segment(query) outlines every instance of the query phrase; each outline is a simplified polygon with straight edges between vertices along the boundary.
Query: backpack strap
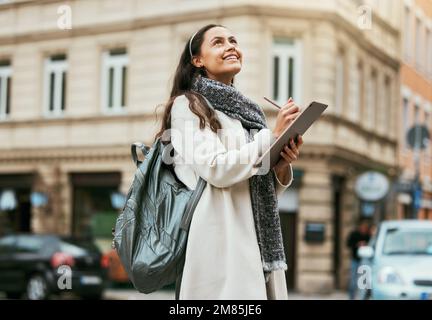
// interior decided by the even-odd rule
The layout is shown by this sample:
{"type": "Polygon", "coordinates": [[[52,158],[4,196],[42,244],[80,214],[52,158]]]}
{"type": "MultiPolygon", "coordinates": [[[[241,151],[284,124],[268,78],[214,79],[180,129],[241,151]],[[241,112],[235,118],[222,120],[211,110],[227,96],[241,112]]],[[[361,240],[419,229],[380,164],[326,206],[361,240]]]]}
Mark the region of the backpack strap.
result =
{"type": "Polygon", "coordinates": [[[201,196],[205,187],[206,187],[207,183],[205,180],[200,177],[197,183],[197,185],[186,207],[185,212],[181,221],[181,227],[184,231],[188,232],[194,211],[201,196]]]}
{"type": "MultiPolygon", "coordinates": [[[[197,183],[197,185],[186,207],[185,212],[181,221],[181,228],[188,233],[188,232],[193,214],[199,200],[200,199],[204,189],[208,183],[204,179],[200,177],[197,183]]],[[[175,300],[179,300],[180,294],[181,283],[183,274],[183,267],[177,277],[175,284],[175,300]]],[[[185,264],[183,260],[182,265],[185,264]]]]}
{"type": "Polygon", "coordinates": [[[136,152],[137,148],[139,148],[144,156],[145,157],[148,153],[150,149],[151,148],[147,146],[140,142],[136,142],[131,145],[131,153],[132,159],[134,163],[138,168],[142,161],[138,160],[138,157],[136,152]]]}
{"type": "MultiPolygon", "coordinates": [[[[181,221],[181,228],[187,232],[189,229],[190,224],[193,214],[198,202],[201,197],[203,191],[207,184],[205,180],[200,177],[197,183],[197,185],[191,196],[191,197],[185,209],[185,212],[181,221]]],[[[144,156],[145,157],[148,153],[151,148],[140,142],[136,142],[131,145],[131,151],[132,159],[134,163],[138,168],[142,161],[138,160],[137,151],[136,153],[138,147],[144,156]]]]}

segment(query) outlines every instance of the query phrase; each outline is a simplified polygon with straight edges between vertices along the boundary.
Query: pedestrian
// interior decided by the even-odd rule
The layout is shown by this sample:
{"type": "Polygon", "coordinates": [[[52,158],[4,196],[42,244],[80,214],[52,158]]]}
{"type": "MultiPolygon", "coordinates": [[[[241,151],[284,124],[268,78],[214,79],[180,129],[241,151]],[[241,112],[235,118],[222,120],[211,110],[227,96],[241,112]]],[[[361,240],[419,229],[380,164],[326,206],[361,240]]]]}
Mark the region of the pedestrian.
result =
{"type": "Polygon", "coordinates": [[[358,254],[358,249],[362,246],[366,246],[370,239],[370,230],[369,221],[366,219],[361,219],[356,229],[352,231],[349,235],[347,239],[347,246],[349,247],[351,254],[351,263],[349,289],[349,298],[353,301],[356,297],[358,286],[358,269],[360,265],[360,261],[361,259],[358,254]]]}
{"type": "Polygon", "coordinates": [[[257,159],[299,114],[300,108],[290,99],[278,113],[274,130],[268,129],[262,108],[241,93],[234,85],[234,77],[242,68],[243,55],[237,40],[227,27],[212,24],[204,26],[193,35],[185,45],[174,77],[172,90],[164,111],[162,125],[157,137],[162,136],[166,130],[171,129],[171,142],[175,151],[174,163],[176,176],[190,189],[194,189],[199,178],[206,180],[207,185],[196,207],[190,228],[179,295],[179,299],[288,299],[284,271],[287,267],[285,257],[278,211],[277,196],[291,184],[293,177],[291,164],[299,157],[299,150],[303,142],[299,135],[297,143],[290,141],[281,154],[281,160],[266,174],[258,174],[260,169],[253,166],[257,159]]]}

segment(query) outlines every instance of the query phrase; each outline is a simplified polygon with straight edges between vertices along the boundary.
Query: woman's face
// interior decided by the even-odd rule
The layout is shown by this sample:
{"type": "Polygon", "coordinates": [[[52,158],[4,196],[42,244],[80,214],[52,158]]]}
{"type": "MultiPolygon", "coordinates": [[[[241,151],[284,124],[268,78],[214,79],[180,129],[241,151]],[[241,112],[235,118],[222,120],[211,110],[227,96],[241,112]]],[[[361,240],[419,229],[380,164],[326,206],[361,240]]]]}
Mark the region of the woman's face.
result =
{"type": "Polygon", "coordinates": [[[204,67],[209,78],[222,82],[229,85],[236,74],[240,72],[242,65],[242,53],[238,45],[237,40],[233,34],[227,29],[223,27],[215,27],[206,31],[200,50],[200,55],[195,56],[193,59],[193,64],[197,67],[204,67]]]}

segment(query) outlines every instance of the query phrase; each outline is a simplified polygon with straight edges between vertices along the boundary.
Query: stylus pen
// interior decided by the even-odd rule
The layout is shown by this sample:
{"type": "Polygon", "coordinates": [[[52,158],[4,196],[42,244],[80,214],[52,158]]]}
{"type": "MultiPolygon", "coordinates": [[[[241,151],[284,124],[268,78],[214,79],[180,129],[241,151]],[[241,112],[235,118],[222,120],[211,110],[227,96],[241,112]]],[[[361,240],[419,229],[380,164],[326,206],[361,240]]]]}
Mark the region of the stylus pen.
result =
{"type": "Polygon", "coordinates": [[[279,109],[281,109],[281,107],[273,101],[270,99],[266,97],[263,97],[264,99],[279,109]]]}
{"type": "MultiPolygon", "coordinates": [[[[270,99],[266,97],[263,97],[264,99],[276,107],[280,109],[281,109],[281,107],[273,101],[270,99]]],[[[297,143],[297,138],[298,140],[297,135],[294,139],[295,143],[297,143]]]]}

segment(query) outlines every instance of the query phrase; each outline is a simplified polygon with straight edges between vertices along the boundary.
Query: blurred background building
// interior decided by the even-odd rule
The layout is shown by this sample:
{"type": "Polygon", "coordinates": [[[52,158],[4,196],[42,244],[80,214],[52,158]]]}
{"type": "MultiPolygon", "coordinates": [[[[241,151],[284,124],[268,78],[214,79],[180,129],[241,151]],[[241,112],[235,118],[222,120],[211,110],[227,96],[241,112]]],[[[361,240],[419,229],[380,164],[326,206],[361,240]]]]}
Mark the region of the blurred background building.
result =
{"type": "MultiPolygon", "coordinates": [[[[421,218],[432,219],[432,183],[431,179],[432,163],[431,147],[428,140],[424,149],[416,151],[411,149],[406,134],[412,127],[422,125],[431,130],[432,94],[432,1],[405,1],[402,9],[403,19],[401,26],[401,39],[402,43],[400,75],[401,83],[401,95],[399,149],[400,179],[398,201],[398,217],[403,218],[421,218]],[[416,173],[420,174],[418,179],[416,179],[416,173]]],[[[418,136],[418,141],[422,138],[418,136]]]]}
{"type": "MultiPolygon", "coordinates": [[[[328,292],[346,288],[349,269],[349,253],[345,245],[346,236],[360,217],[369,217],[376,222],[387,219],[412,217],[413,195],[410,188],[415,176],[414,154],[407,145],[405,135],[412,125],[421,122],[431,129],[432,77],[432,1],[356,0],[330,0],[316,1],[274,0],[268,1],[246,0],[217,1],[179,0],[92,0],[58,1],[2,0],[0,7],[0,233],[20,231],[36,233],[52,233],[95,237],[103,250],[109,250],[111,230],[134,173],[129,146],[134,141],[152,142],[162,108],[155,108],[167,100],[173,74],[183,47],[193,33],[206,23],[220,23],[230,28],[237,37],[244,54],[243,70],[236,76],[235,84],[238,89],[262,105],[272,127],[277,110],[264,102],[262,96],[268,96],[282,104],[291,96],[301,106],[315,100],[329,104],[328,110],[304,137],[305,142],[300,159],[295,164],[294,183],[280,199],[280,212],[289,267],[287,274],[288,287],[304,293],[328,292]],[[378,172],[388,179],[390,187],[384,198],[374,202],[358,198],[356,191],[356,179],[366,171],[378,172]]],[[[430,147],[420,155],[422,199],[418,217],[432,219],[431,153],[430,147]]]]}

